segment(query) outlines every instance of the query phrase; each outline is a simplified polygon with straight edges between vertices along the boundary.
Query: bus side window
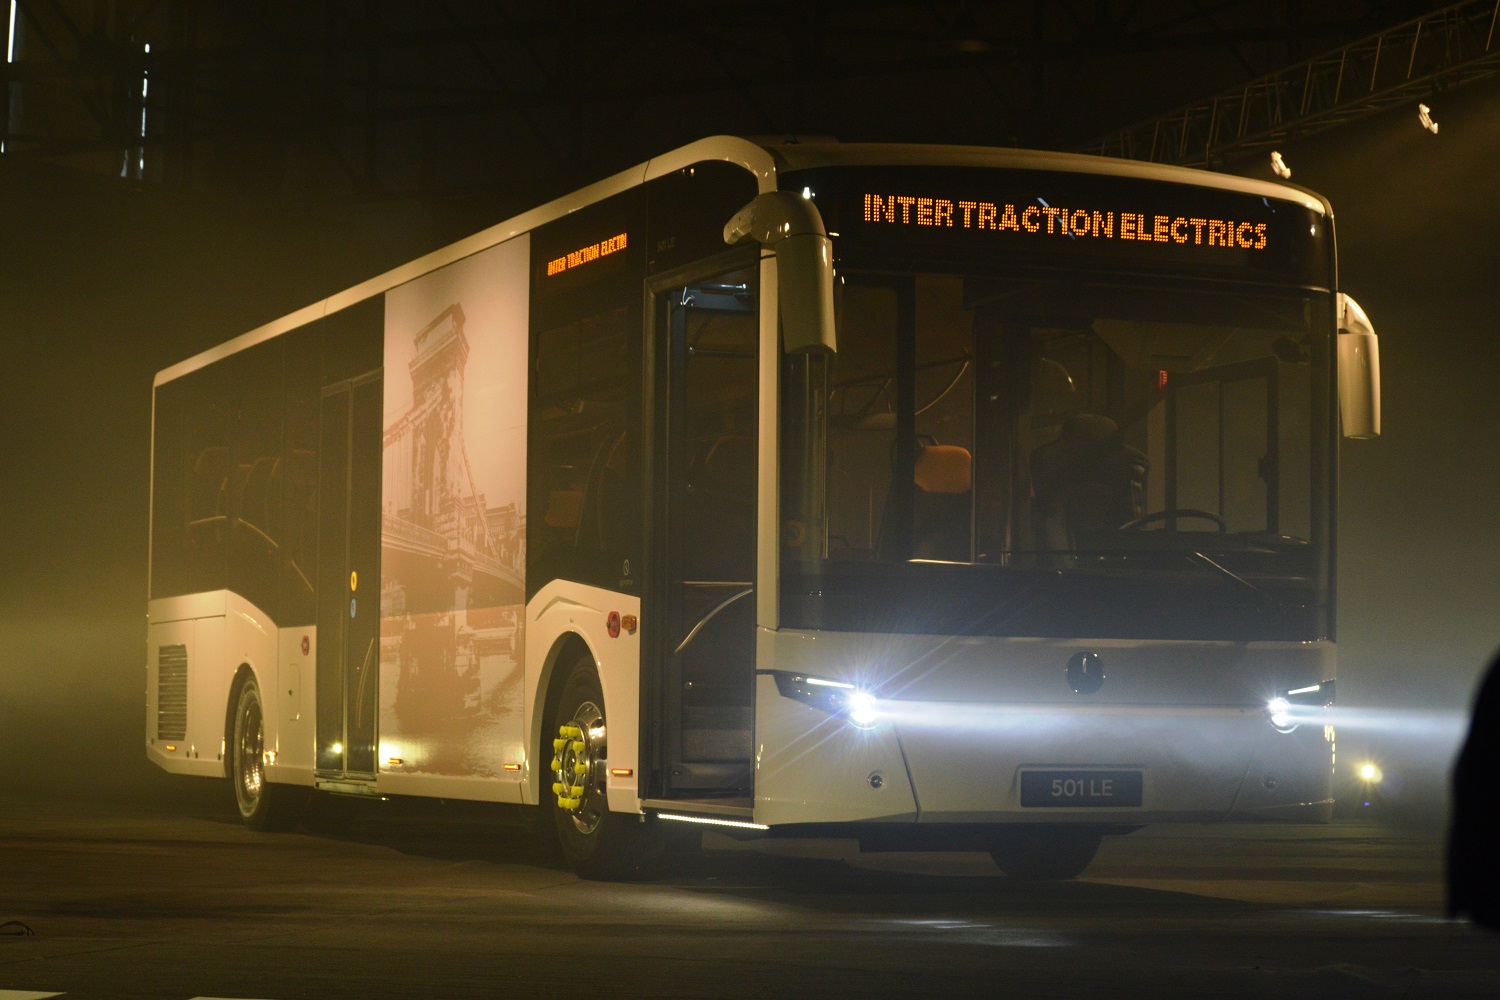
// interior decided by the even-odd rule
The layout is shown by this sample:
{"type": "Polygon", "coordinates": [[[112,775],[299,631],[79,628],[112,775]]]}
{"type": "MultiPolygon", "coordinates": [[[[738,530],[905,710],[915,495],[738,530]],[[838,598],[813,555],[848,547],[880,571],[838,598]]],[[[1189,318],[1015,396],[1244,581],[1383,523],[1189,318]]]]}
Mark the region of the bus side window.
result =
{"type": "Polygon", "coordinates": [[[279,388],[282,380],[283,342],[273,341],[250,350],[233,360],[235,421],[226,480],[228,586],[277,621],[285,621],[280,580],[280,502],[284,400],[279,388]]]}
{"type": "Polygon", "coordinates": [[[541,569],[537,581],[563,577],[610,588],[621,586],[620,571],[640,534],[636,447],[629,395],[640,384],[630,371],[628,339],[633,329],[627,308],[615,306],[537,333],[533,380],[529,455],[531,506],[538,514],[529,520],[531,561],[541,569]]]}

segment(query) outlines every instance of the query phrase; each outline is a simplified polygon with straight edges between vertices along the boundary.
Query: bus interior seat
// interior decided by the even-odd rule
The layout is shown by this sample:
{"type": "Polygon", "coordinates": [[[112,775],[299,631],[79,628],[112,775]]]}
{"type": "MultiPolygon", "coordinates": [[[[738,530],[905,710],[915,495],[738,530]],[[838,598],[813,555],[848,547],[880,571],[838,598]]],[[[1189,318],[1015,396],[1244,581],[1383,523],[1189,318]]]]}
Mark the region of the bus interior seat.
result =
{"type": "Polygon", "coordinates": [[[955,445],[929,444],[919,450],[914,467],[913,526],[913,556],[917,558],[962,561],[970,561],[972,470],[972,456],[968,449],[955,445]]]}
{"type": "Polygon", "coordinates": [[[191,504],[188,514],[188,521],[195,521],[223,514],[224,493],[228,475],[229,457],[228,448],[223,446],[210,446],[201,450],[194,460],[191,504]]]}
{"type": "Polygon", "coordinates": [[[591,463],[586,488],[582,496],[579,520],[581,524],[578,545],[606,549],[614,548],[619,542],[610,538],[610,527],[621,519],[620,511],[628,505],[627,457],[630,451],[626,433],[622,431],[598,445],[591,463]]]}
{"type": "Polygon", "coordinates": [[[702,464],[703,482],[707,488],[722,491],[742,498],[745,490],[753,488],[755,482],[756,452],[754,442],[748,435],[728,434],[717,438],[706,452],[702,464]]]}
{"type": "Polygon", "coordinates": [[[1091,413],[1076,413],[1065,420],[1057,440],[1034,449],[1031,460],[1034,529],[1037,548],[1049,551],[1066,551],[1079,549],[1079,538],[1115,530],[1144,512],[1145,483],[1150,464],[1144,453],[1123,443],[1117,423],[1109,417],[1091,413]]]}
{"type": "Polygon", "coordinates": [[[553,466],[552,473],[553,488],[548,491],[543,520],[545,527],[573,531],[579,526],[585,491],[574,466],[553,466]]]}
{"type": "Polygon", "coordinates": [[[280,458],[264,456],[256,459],[250,468],[241,491],[237,514],[240,519],[268,533],[272,526],[272,498],[279,494],[280,458]]]}

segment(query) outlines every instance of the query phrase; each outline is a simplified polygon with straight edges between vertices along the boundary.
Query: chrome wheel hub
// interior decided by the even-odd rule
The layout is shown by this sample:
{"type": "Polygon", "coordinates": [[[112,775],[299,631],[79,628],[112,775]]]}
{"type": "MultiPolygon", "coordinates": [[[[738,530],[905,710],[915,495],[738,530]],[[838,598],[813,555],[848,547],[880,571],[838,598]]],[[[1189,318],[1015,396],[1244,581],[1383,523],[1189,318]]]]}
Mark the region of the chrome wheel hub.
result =
{"type": "Polygon", "coordinates": [[[263,789],[264,779],[263,756],[263,719],[258,699],[252,696],[242,696],[235,728],[235,741],[232,747],[236,797],[241,813],[249,817],[258,805],[263,789]]]}
{"type": "Polygon", "coordinates": [[[552,790],[556,798],[558,808],[569,814],[572,822],[580,833],[589,834],[596,829],[607,808],[606,800],[607,752],[604,719],[598,706],[591,702],[584,702],[576,710],[571,721],[560,726],[556,737],[553,741],[554,755],[551,764],[553,779],[552,790]]]}

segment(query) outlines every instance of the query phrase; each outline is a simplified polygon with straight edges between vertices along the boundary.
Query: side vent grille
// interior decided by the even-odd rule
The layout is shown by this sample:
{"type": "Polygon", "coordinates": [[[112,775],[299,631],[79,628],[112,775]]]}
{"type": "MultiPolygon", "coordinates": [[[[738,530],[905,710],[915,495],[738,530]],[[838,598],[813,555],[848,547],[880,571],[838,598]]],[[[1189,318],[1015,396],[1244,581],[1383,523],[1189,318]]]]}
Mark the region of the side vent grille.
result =
{"type": "Polygon", "coordinates": [[[185,644],[161,645],[158,650],[157,736],[161,740],[184,740],[186,736],[187,716],[187,650],[185,644]]]}

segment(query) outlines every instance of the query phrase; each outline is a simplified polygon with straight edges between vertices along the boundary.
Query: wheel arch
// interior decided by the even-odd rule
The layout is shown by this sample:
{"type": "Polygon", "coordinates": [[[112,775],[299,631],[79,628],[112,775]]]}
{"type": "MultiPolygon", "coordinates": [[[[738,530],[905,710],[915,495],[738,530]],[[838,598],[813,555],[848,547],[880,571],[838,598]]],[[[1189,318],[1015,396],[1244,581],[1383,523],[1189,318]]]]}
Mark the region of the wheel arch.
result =
{"type": "MultiPolygon", "coordinates": [[[[587,657],[600,675],[601,688],[605,684],[597,654],[582,634],[576,631],[564,631],[555,638],[541,664],[528,733],[528,755],[533,764],[528,770],[527,786],[531,803],[540,805],[543,801],[541,790],[545,764],[550,758],[543,749],[544,736],[542,728],[559,695],[559,686],[553,683],[559,673],[559,665],[566,666],[575,657],[587,657]]],[[[609,700],[609,692],[604,690],[606,706],[609,700]]]]}

